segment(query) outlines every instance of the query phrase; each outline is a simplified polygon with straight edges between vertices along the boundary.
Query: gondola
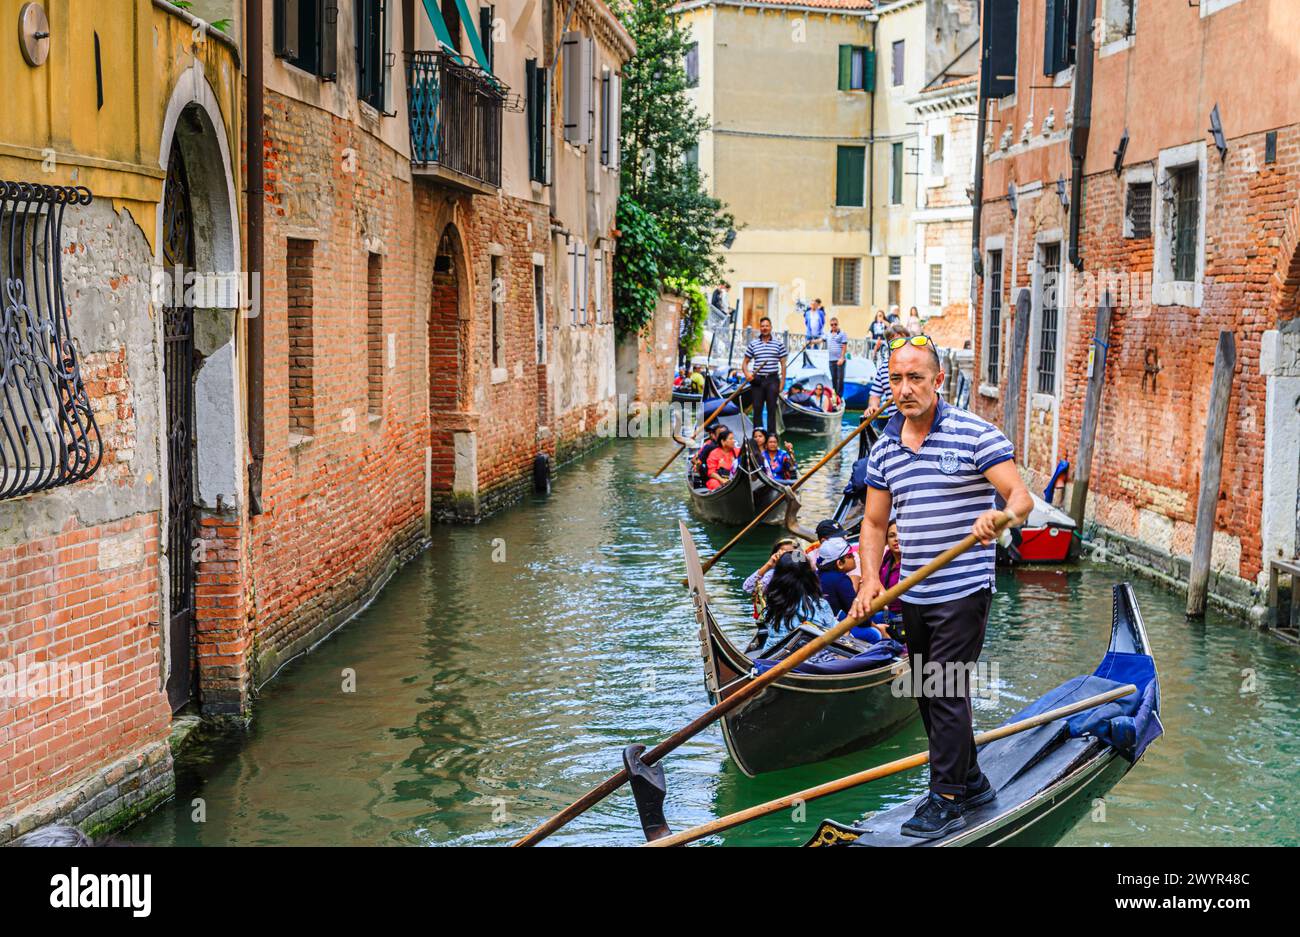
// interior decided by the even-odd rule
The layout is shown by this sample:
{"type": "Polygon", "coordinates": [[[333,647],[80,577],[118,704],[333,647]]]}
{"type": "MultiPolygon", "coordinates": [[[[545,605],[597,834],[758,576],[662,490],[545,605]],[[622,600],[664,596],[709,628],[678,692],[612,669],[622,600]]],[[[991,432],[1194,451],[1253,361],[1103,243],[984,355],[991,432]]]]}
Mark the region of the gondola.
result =
{"type": "Polygon", "coordinates": [[[1129,583],[1114,585],[1111,636],[1108,651],[1093,674],[1071,678],[1007,721],[1019,721],[1130,683],[1139,690],[1116,701],[984,745],[979,751],[979,765],[999,792],[996,800],[967,812],[965,826],[938,840],[925,840],[902,836],[899,829],[919,805],[920,797],[848,826],[826,819],[806,845],[929,846],[1054,845],[1138,762],[1147,746],[1162,734],[1159,679],[1144,624],[1129,583]]]}
{"type": "MultiPolygon", "coordinates": [[[[766,690],[722,718],[723,739],[735,764],[748,776],[812,763],[864,748],[893,734],[918,713],[913,699],[893,693],[892,683],[909,669],[905,658],[898,656],[901,646],[869,646],[848,636],[780,678],[766,690]]],[[[709,703],[717,702],[821,632],[804,625],[767,658],[756,662],[739,649],[722,633],[711,608],[695,543],[683,522],[681,528],[689,585],[695,598],[709,703]]]]}
{"type": "MultiPolygon", "coordinates": [[[[689,447],[686,463],[686,480],[690,499],[695,512],[703,519],[723,524],[744,526],[783,494],[787,487],[774,479],[766,472],[752,436],[752,424],[743,411],[733,403],[727,405],[714,420],[725,425],[743,441],[742,452],[736,463],[736,471],[726,484],[714,490],[696,486],[691,467],[696,446],[679,436],[675,437],[678,442],[689,447]]],[[[784,521],[783,512],[773,508],[764,518],[764,523],[781,525],[784,521]]],[[[701,419],[713,412],[721,401],[708,399],[699,407],[701,419]]],[[[792,493],[787,496],[787,511],[796,510],[799,503],[797,496],[792,493]]],[[[703,438],[702,427],[695,435],[698,440],[703,438]]]]}
{"type": "Polygon", "coordinates": [[[1072,517],[1031,491],[1034,506],[1024,525],[1011,531],[1009,544],[998,543],[997,560],[1000,565],[1013,565],[1019,563],[1065,563],[1077,555],[1077,550],[1073,549],[1076,525],[1072,517]]]}
{"type": "MultiPolygon", "coordinates": [[[[826,412],[819,408],[803,406],[788,399],[788,389],[778,396],[779,406],[785,427],[788,431],[801,434],[823,436],[835,434],[842,424],[845,406],[842,399],[837,410],[826,412]]],[[[794,379],[807,388],[820,384],[828,388],[834,387],[828,375],[817,370],[809,356],[809,352],[805,350],[800,354],[799,365],[795,370],[799,376],[794,379]]]]}

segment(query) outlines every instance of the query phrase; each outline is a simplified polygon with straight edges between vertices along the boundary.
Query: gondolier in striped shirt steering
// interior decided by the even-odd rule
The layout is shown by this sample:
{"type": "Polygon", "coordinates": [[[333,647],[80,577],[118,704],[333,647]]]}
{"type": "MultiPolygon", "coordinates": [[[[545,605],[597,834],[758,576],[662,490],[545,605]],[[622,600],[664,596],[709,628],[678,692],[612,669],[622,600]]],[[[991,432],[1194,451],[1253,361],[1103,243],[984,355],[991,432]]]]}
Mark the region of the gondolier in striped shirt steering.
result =
{"type": "Polygon", "coordinates": [[[752,384],[752,416],[755,427],[760,425],[766,409],[766,427],[769,433],[775,433],[779,392],[785,383],[787,350],[784,341],[773,336],[771,318],[763,317],[759,321],[760,335],[747,344],[742,365],[745,376],[752,384]]]}
{"type": "Polygon", "coordinates": [[[884,591],[877,572],[892,512],[896,518],[903,559],[902,576],[910,575],[971,533],[981,542],[901,596],[912,674],[912,686],[930,743],[930,794],[901,830],[904,835],[935,839],[966,825],[962,810],[991,802],[997,793],[979,767],[974,742],[968,684],[982,648],[994,585],[995,525],[1002,513],[994,508],[994,497],[1000,493],[1012,513],[1026,518],[1034,503],[1015,466],[1011,443],[996,427],[968,412],[947,404],[938,395],[944,376],[934,344],[926,335],[892,338],[888,366],[890,389],[898,411],[887,423],[882,438],[871,451],[867,468],[868,485],[860,544],[862,583],[850,615],[863,618],[874,598],[884,591]],[[938,694],[930,674],[942,675],[938,694]]]}

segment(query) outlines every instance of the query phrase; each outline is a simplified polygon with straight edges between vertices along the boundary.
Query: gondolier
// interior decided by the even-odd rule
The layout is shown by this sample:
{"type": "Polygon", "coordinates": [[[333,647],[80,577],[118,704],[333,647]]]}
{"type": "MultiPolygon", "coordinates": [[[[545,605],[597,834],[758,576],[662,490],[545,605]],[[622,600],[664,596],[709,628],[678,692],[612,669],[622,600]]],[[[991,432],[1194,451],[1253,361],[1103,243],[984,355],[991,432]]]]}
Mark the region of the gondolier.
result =
{"type": "Polygon", "coordinates": [[[766,427],[769,433],[777,431],[778,394],[785,381],[787,349],[784,341],[773,336],[771,318],[764,317],[759,321],[760,335],[747,344],[742,365],[745,375],[752,385],[752,417],[755,425],[761,425],[766,411],[766,427]]]}
{"type": "Polygon", "coordinates": [[[1011,443],[997,428],[969,412],[947,405],[938,395],[944,376],[935,346],[927,335],[890,340],[889,383],[898,412],[889,420],[879,443],[871,450],[867,468],[868,488],[860,544],[863,578],[851,615],[863,618],[872,600],[884,590],[877,571],[892,510],[896,517],[903,558],[902,576],[911,575],[971,532],[982,542],[903,595],[903,614],[913,675],[913,690],[927,731],[931,756],[930,792],[901,830],[904,835],[936,839],[964,826],[963,812],[990,802],[997,794],[978,766],[973,737],[968,680],[981,653],[994,584],[994,526],[1001,513],[993,507],[995,495],[1002,495],[1010,511],[1023,518],[1032,509],[1032,500],[1016,469],[1011,443]],[[925,681],[930,673],[942,679],[925,681]]]}

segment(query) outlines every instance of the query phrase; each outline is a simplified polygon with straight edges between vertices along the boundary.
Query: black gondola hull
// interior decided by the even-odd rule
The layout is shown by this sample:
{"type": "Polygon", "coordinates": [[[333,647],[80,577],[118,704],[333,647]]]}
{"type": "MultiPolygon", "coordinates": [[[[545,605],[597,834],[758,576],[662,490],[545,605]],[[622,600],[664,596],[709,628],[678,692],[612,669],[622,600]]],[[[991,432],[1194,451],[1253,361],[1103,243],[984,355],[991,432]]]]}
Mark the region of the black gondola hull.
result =
{"type": "Polygon", "coordinates": [[[825,436],[834,435],[839,429],[843,420],[844,408],[831,412],[804,408],[787,400],[785,396],[780,396],[779,402],[782,418],[786,431],[806,435],[825,436]]]}

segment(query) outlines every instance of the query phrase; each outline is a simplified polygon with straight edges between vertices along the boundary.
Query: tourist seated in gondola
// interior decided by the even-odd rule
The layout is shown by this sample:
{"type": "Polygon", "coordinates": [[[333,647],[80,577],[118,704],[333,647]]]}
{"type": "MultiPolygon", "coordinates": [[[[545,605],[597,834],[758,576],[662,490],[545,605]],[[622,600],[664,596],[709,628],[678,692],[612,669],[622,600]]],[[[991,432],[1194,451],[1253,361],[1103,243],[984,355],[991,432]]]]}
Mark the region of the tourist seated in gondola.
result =
{"type": "Polygon", "coordinates": [[[791,537],[784,537],[774,542],[770,557],[764,564],[748,576],[742,585],[743,590],[752,596],[754,619],[761,620],[765,606],[765,590],[772,577],[775,566],[781,557],[790,551],[798,548],[798,541],[791,537]]]}
{"type": "Polygon", "coordinates": [[[792,445],[787,441],[783,450],[778,436],[774,433],[767,436],[765,443],[765,447],[761,450],[764,470],[775,480],[781,482],[789,482],[795,480],[797,476],[797,465],[794,458],[792,445]]]}
{"type": "Polygon", "coordinates": [[[765,450],[768,436],[766,430],[760,427],[755,427],[752,436],[758,450],[761,454],[765,450]]]}
{"type": "Polygon", "coordinates": [[[717,436],[717,445],[707,456],[707,478],[705,486],[708,490],[715,490],[725,485],[731,478],[735,470],[737,451],[734,434],[731,430],[724,428],[717,436]]]}
{"type": "Polygon", "coordinates": [[[842,620],[851,606],[859,588],[859,580],[853,574],[856,564],[851,545],[848,540],[841,537],[833,537],[821,543],[817,553],[817,563],[819,579],[823,594],[838,619],[842,620]]]}
{"type": "Polygon", "coordinates": [[[707,477],[707,461],[710,455],[717,445],[718,434],[725,426],[720,423],[714,423],[707,427],[705,439],[692,458],[691,475],[694,487],[704,487],[707,477]]]}
{"type": "MultiPolygon", "coordinates": [[[[880,582],[887,589],[892,588],[899,581],[902,561],[901,550],[896,521],[891,519],[887,525],[886,548],[879,571],[880,582]]],[[[893,638],[906,644],[902,615],[903,609],[901,599],[896,599],[886,607],[888,630],[893,638]]]]}
{"type": "Polygon", "coordinates": [[[821,406],[817,400],[805,390],[804,385],[799,381],[795,380],[785,398],[791,403],[806,409],[815,410],[820,410],[821,406]]]}
{"type": "Polygon", "coordinates": [[[705,387],[705,379],[702,366],[696,365],[689,376],[689,380],[693,393],[703,394],[705,387]]]}
{"type": "Polygon", "coordinates": [[[833,388],[820,383],[818,383],[810,395],[816,402],[818,407],[825,412],[832,413],[840,409],[842,401],[833,388]]]}
{"type": "Polygon", "coordinates": [[[766,604],[755,641],[760,646],[756,656],[760,658],[773,651],[787,635],[805,622],[827,631],[837,624],[835,616],[822,594],[817,572],[808,556],[800,551],[794,550],[780,556],[765,591],[766,604]]]}

